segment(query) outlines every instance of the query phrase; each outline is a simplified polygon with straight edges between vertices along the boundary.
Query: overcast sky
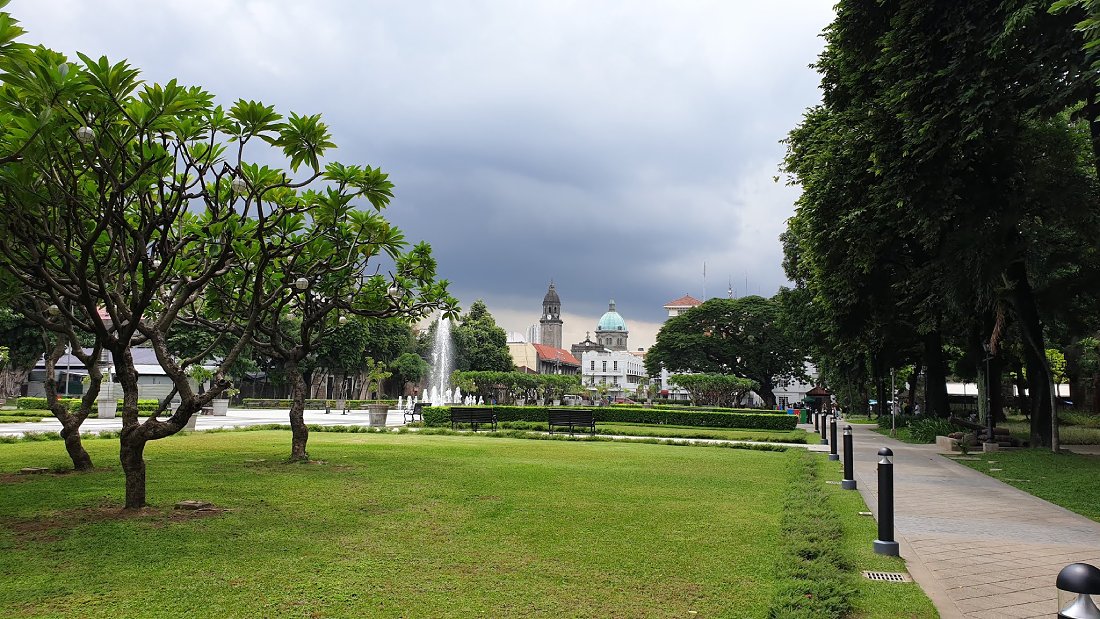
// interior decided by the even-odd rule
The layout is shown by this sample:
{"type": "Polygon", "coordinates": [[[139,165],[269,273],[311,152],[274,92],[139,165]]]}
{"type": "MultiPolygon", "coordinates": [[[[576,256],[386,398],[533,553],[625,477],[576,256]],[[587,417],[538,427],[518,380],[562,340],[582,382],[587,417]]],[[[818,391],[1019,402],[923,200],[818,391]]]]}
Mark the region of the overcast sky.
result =
{"type": "Polygon", "coordinates": [[[260,100],[281,112],[322,113],[339,147],[329,159],[381,166],[396,184],[396,198],[386,215],[412,239],[428,241],[463,308],[482,297],[505,330],[521,331],[537,321],[548,282],[554,280],[562,300],[565,346],[584,338],[613,298],[631,330],[630,347],[649,347],[665,314],[662,304],[688,293],[700,299],[706,296],[725,296],[731,283],[735,293],[771,295],[784,283],[779,240],[798,190],[773,181],[784,150],[780,140],[819,99],[817,75],[808,67],[822,49],[820,33],[832,18],[832,0],[618,2],[594,0],[397,1],[311,0],[15,0],[7,7],[29,32],[23,41],[132,63],[150,81],[177,80],[209,89],[226,106],[239,98],[260,100]]]}

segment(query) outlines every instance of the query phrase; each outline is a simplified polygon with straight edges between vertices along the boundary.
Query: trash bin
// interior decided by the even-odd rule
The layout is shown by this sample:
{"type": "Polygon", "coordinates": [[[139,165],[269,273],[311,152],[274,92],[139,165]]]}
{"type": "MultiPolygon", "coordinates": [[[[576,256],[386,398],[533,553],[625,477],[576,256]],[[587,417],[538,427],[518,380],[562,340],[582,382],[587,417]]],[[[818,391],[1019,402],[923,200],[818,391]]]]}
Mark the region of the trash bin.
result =
{"type": "Polygon", "coordinates": [[[806,424],[811,423],[810,415],[811,413],[810,409],[804,408],[802,409],[795,409],[798,411],[800,422],[806,424]]]}

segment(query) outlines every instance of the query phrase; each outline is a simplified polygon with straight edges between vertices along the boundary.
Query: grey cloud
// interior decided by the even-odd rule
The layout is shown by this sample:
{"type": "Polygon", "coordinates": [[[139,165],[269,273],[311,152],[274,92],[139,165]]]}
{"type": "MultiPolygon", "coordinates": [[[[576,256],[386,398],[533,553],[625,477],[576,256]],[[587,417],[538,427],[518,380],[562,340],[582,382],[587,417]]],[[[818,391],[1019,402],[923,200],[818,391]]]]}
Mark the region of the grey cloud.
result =
{"type": "MultiPolygon", "coordinates": [[[[465,303],[484,297],[494,311],[535,321],[548,279],[557,280],[566,312],[597,319],[613,296],[626,319],[660,323],[663,303],[687,293],[702,297],[702,264],[707,263],[709,295],[724,294],[729,277],[739,292],[770,294],[784,282],[778,236],[792,211],[798,190],[771,182],[784,151],[779,141],[818,98],[816,75],[807,66],[822,48],[819,33],[832,17],[831,2],[816,0],[769,3],[714,1],[679,2],[485,1],[454,2],[254,1],[16,0],[9,7],[30,31],[28,39],[63,51],[130,59],[152,81],[174,78],[206,87],[227,105],[238,97],[261,100],[285,112],[323,113],[340,147],[332,158],[383,166],[397,185],[397,198],[387,214],[411,239],[431,241],[442,270],[465,303]]],[[[519,331],[527,324],[505,324],[519,331]]]]}

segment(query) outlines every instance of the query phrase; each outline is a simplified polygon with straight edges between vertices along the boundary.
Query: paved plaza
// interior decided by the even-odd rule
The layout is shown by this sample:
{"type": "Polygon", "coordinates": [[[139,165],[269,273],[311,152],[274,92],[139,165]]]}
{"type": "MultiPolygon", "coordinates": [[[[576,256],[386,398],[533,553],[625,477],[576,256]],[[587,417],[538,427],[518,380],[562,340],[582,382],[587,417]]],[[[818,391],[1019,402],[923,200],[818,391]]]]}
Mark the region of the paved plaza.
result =
{"type": "MultiPolygon", "coordinates": [[[[940,455],[935,445],[911,445],[879,435],[868,426],[854,425],[855,475],[859,488],[872,511],[877,511],[877,450],[885,445],[894,451],[896,536],[910,572],[933,601],[944,619],[961,618],[987,619],[1053,617],[1057,611],[1055,580],[1060,568],[1077,561],[1100,565],[1100,523],[1042,500],[940,455]]],[[[996,461],[996,453],[976,455],[996,461]]]]}

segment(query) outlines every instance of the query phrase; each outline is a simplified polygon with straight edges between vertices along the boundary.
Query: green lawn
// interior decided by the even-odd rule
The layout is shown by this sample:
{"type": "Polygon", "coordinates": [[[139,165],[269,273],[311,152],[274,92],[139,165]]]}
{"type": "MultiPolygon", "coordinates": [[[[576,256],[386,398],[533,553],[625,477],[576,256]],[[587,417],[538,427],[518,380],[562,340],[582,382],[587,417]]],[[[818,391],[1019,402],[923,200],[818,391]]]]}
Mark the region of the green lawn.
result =
{"type": "Polygon", "coordinates": [[[52,418],[52,413],[47,410],[19,409],[4,409],[0,411],[0,423],[16,423],[37,422],[48,418],[52,418]]]}
{"type": "MultiPolygon", "coordinates": [[[[311,453],[325,464],[291,465],[283,463],[289,440],[287,432],[189,434],[149,445],[149,497],[159,508],[139,517],[119,518],[114,510],[121,488],[115,440],[85,442],[102,470],[96,473],[5,478],[0,513],[0,617],[104,617],[335,617],[644,616],[762,616],[774,586],[767,573],[774,562],[780,500],[790,455],[782,453],[607,443],[574,443],[444,436],[312,434],[311,453]],[[210,500],[231,512],[206,518],[182,518],[165,508],[186,497],[210,500]]],[[[66,460],[59,442],[0,444],[0,471],[29,466],[61,467],[66,460]]]]}
{"type": "Polygon", "coordinates": [[[1016,487],[1038,497],[1064,507],[1094,520],[1100,521],[1100,457],[1075,454],[1067,452],[1055,454],[1046,449],[1026,449],[1021,450],[974,454],[980,459],[976,461],[958,461],[964,464],[1016,487]]]}
{"type": "MultiPolygon", "coordinates": [[[[118,511],[122,482],[115,439],[84,441],[100,469],[90,474],[0,475],[0,617],[463,617],[476,616],[569,617],[763,617],[777,589],[776,567],[783,559],[779,541],[783,500],[801,451],[773,452],[602,442],[537,441],[490,437],[311,433],[310,452],[322,461],[298,466],[283,462],[290,442],[286,431],[191,433],[152,443],[147,448],[151,509],[131,516],[118,511]],[[227,512],[199,517],[170,510],[175,500],[208,499],[227,512]]],[[[919,589],[869,583],[856,578],[855,617],[935,617],[919,589]]],[[[860,569],[899,569],[900,562],[869,554],[874,522],[854,514],[864,508],[858,494],[827,486],[846,523],[844,546],[860,569]]],[[[34,465],[63,470],[68,464],[59,441],[0,444],[0,472],[34,465]]],[[[817,454],[824,471],[837,468],[817,454]]]]}

